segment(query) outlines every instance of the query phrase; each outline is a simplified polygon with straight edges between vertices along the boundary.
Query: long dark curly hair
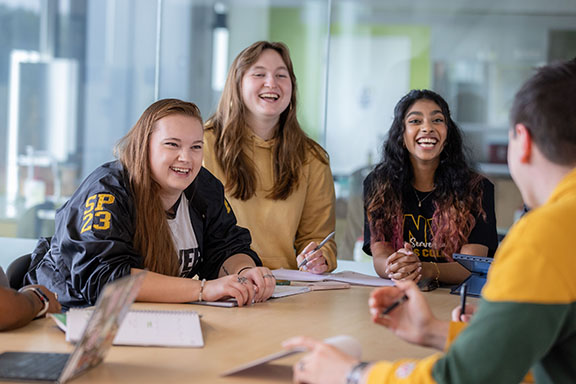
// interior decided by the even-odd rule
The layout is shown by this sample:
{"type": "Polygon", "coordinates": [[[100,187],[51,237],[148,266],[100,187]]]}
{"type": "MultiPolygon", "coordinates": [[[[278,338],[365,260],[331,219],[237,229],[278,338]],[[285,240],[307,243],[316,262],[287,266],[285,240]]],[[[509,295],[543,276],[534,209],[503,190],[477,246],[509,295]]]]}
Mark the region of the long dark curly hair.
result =
{"type": "Polygon", "coordinates": [[[483,177],[473,170],[465,153],[461,131],[451,117],[449,108],[445,100],[435,92],[428,90],[412,90],[397,103],[394,110],[394,117],[387,140],[383,145],[382,160],[368,177],[365,187],[365,207],[372,235],[372,241],[384,241],[392,243],[395,250],[403,246],[403,224],[404,218],[403,197],[413,193],[412,186],[414,175],[409,153],[404,144],[403,134],[405,130],[404,119],[409,108],[417,101],[423,99],[431,100],[439,106],[445,118],[447,129],[446,142],[440,156],[440,161],[434,175],[435,189],[433,193],[435,211],[432,220],[431,231],[433,248],[441,250],[448,259],[465,244],[475,224],[475,214],[481,214],[486,221],[486,214],[482,207],[482,183],[483,177]]]}

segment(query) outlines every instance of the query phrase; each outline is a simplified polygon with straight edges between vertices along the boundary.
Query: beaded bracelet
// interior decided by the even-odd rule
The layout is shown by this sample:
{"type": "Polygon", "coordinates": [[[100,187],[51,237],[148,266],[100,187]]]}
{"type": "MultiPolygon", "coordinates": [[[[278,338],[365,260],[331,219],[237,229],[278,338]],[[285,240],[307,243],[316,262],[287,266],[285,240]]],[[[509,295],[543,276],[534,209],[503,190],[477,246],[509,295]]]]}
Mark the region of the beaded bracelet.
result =
{"type": "Polygon", "coordinates": [[[200,288],[198,301],[200,302],[203,301],[203,292],[206,281],[206,279],[202,279],[200,288]]]}

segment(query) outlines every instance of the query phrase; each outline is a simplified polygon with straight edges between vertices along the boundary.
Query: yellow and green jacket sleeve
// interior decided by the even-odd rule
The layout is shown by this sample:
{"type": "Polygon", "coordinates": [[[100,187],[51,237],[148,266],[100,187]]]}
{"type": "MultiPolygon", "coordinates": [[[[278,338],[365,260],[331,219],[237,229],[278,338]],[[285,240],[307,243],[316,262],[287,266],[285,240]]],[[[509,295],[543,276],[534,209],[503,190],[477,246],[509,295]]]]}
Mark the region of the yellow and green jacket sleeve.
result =
{"type": "Polygon", "coordinates": [[[462,332],[443,357],[436,355],[419,362],[382,363],[374,365],[369,374],[369,383],[491,383],[520,383],[530,369],[537,383],[576,383],[576,255],[570,245],[576,231],[576,170],[559,184],[547,203],[541,207],[530,212],[511,230],[497,252],[477,311],[468,327],[462,332]]]}

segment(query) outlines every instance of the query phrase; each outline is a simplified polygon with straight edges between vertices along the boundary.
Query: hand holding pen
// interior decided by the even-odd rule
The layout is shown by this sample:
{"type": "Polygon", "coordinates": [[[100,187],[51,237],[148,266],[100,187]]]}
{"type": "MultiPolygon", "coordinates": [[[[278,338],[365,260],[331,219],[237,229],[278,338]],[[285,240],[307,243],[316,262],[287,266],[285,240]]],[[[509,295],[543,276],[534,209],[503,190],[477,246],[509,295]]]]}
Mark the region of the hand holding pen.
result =
{"type": "Polygon", "coordinates": [[[298,269],[314,273],[319,274],[326,272],[328,268],[327,262],[322,253],[321,248],[334,236],[335,232],[332,232],[320,243],[317,245],[312,241],[301,253],[297,258],[298,269]]]}
{"type": "Polygon", "coordinates": [[[468,304],[466,299],[467,297],[467,283],[462,283],[460,290],[460,305],[452,310],[452,321],[459,322],[469,322],[471,319],[476,309],[476,306],[468,304]]]}
{"type": "Polygon", "coordinates": [[[448,323],[441,321],[434,317],[424,295],[413,281],[397,281],[395,287],[384,287],[376,289],[372,292],[369,301],[369,305],[372,321],[389,329],[402,339],[415,344],[442,349],[445,342],[445,332],[448,323]]]}

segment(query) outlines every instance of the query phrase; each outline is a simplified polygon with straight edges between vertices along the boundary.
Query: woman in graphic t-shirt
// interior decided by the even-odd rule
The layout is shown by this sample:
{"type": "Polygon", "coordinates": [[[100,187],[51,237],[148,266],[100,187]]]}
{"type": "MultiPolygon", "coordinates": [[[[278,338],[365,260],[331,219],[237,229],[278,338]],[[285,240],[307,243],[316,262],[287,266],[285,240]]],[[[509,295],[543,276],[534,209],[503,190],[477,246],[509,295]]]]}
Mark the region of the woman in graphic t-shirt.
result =
{"type": "Polygon", "coordinates": [[[430,90],[412,90],[397,103],[394,112],[394,119],[383,149],[383,159],[367,177],[364,183],[365,227],[364,251],[372,255],[376,271],[382,277],[398,280],[425,280],[434,283],[459,283],[468,276],[468,272],[451,258],[453,253],[461,253],[485,257],[497,247],[497,238],[494,207],[494,185],[472,169],[464,153],[461,132],[450,116],[449,107],[442,97],[430,90]]]}

